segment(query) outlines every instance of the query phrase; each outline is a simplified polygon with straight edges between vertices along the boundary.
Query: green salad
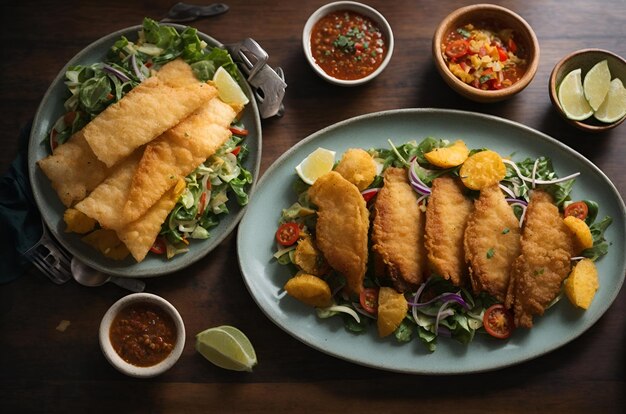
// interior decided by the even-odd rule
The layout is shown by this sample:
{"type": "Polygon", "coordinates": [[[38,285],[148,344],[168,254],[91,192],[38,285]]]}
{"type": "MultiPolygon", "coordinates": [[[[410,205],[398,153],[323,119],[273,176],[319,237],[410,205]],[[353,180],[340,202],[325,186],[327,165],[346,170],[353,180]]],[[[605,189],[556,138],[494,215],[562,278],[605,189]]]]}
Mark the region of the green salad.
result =
{"type": "MultiPolygon", "coordinates": [[[[398,342],[408,342],[417,337],[431,351],[435,351],[438,337],[449,337],[464,344],[470,343],[477,333],[493,333],[483,325],[487,313],[497,307],[502,307],[495,298],[486,293],[474,294],[469,288],[456,286],[433,271],[416,290],[403,292],[408,309],[401,322],[394,330],[393,335],[398,342]]],[[[598,204],[591,200],[572,201],[570,196],[578,173],[560,179],[548,157],[528,158],[518,161],[502,158],[507,170],[499,185],[521,225],[532,188],[540,188],[551,194],[560,211],[567,215],[575,215],[585,221],[593,237],[593,245],[571,260],[580,260],[584,257],[595,261],[607,254],[609,244],[604,237],[604,233],[613,220],[607,216],[598,220],[598,204]],[[583,203],[585,210],[584,217],[577,212],[583,203]]],[[[374,148],[367,150],[378,166],[378,172],[372,183],[361,193],[365,199],[370,213],[377,194],[383,183],[383,172],[390,167],[407,167],[410,185],[416,193],[423,211],[430,195],[433,179],[445,175],[459,177],[460,166],[441,168],[431,165],[424,155],[435,149],[449,147],[450,141],[429,137],[419,142],[413,141],[397,146],[390,141],[390,148],[374,148]]],[[[332,306],[316,306],[316,313],[319,318],[327,318],[340,315],[347,330],[356,334],[365,332],[372,323],[376,323],[377,292],[385,286],[389,286],[389,280],[378,278],[374,271],[373,255],[369,254],[369,260],[360,297],[352,297],[345,292],[346,278],[331,268],[320,277],[329,287],[332,294],[332,306]]],[[[310,186],[297,176],[293,186],[295,202],[290,206],[282,210],[276,235],[277,246],[274,258],[277,262],[290,268],[290,274],[297,275],[303,272],[294,259],[300,241],[315,236],[317,207],[309,200],[308,190],[310,186]]],[[[469,191],[470,198],[477,198],[480,191],[469,191]]],[[[470,149],[470,155],[486,149],[470,149]]],[[[559,294],[550,307],[563,295],[559,294]]]]}
{"type": "MultiPolygon", "coordinates": [[[[163,65],[179,57],[190,65],[199,81],[210,81],[218,68],[223,67],[236,81],[239,77],[236,66],[227,50],[209,46],[199,37],[196,28],[186,27],[180,33],[176,28],[145,18],[135,43],[122,35],[109,50],[104,61],[91,64],[70,66],[64,74],[69,96],[64,103],[64,113],[54,124],[45,142],[50,152],[66,141],[110,105],[119,101],[132,89],[151,76],[163,65]]],[[[231,127],[232,136],[215,154],[185,178],[186,188],[164,223],[160,235],[150,251],[159,254],[167,254],[168,258],[187,251],[190,239],[206,239],[210,237],[209,229],[218,225],[221,217],[229,212],[227,204],[233,197],[240,206],[248,204],[248,189],[253,180],[252,174],[242,164],[249,152],[245,141],[248,131],[241,122],[235,121],[231,127]]]]}

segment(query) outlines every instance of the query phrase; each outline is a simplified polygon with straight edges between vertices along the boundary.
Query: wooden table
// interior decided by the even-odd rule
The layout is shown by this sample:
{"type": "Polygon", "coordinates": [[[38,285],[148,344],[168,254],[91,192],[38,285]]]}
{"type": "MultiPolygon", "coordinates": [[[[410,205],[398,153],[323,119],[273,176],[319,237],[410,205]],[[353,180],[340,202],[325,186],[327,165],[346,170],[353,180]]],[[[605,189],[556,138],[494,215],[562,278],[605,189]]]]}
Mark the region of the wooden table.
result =
{"type": "MultiPolygon", "coordinates": [[[[0,287],[0,409],[4,412],[211,412],[428,412],[544,412],[619,412],[625,405],[626,294],[623,290],[606,314],[582,336],[552,353],[519,365],[487,373],[433,377],[380,371],[352,364],[311,349],[274,325],[259,309],[245,287],[237,263],[234,233],[206,258],[179,273],[147,280],[147,291],[163,296],[177,306],[185,321],[188,337],[183,355],[175,367],[155,380],[137,380],[121,375],[110,366],[100,352],[97,336],[99,321],[109,306],[127,293],[113,284],[98,288],[87,288],[71,283],[56,287],[33,268],[15,281],[0,287]],[[252,374],[221,370],[206,362],[194,349],[194,334],[210,326],[233,324],[246,332],[256,348],[260,363],[252,374]],[[64,318],[72,323],[63,334],[54,328],[64,318]]],[[[321,128],[356,115],[388,109],[418,107],[451,108],[497,115],[542,131],[582,153],[606,173],[622,195],[626,194],[626,176],[623,171],[626,154],[626,125],[594,137],[568,126],[552,108],[547,91],[549,73],[561,56],[578,49],[597,46],[626,57],[625,1],[551,0],[495,1],[518,12],[534,27],[541,46],[541,61],[534,82],[516,98],[497,104],[475,104],[451,92],[438,75],[431,60],[431,37],[438,22],[448,13],[470,1],[428,0],[419,2],[371,0],[367,2],[383,13],[393,28],[397,45],[392,61],[383,74],[365,87],[346,89],[325,83],[313,73],[302,55],[301,32],[308,15],[325,2],[318,0],[252,2],[243,0],[229,0],[229,13],[193,23],[196,28],[228,44],[252,36],[270,53],[270,64],[284,68],[288,84],[285,117],[263,121],[263,172],[289,147],[321,128]]],[[[173,2],[161,0],[138,2],[117,0],[97,1],[21,1],[1,6],[0,121],[0,165],[4,172],[18,151],[18,131],[31,120],[46,89],[66,61],[91,42],[115,30],[141,23],[144,16],[160,19],[173,2]]]]}

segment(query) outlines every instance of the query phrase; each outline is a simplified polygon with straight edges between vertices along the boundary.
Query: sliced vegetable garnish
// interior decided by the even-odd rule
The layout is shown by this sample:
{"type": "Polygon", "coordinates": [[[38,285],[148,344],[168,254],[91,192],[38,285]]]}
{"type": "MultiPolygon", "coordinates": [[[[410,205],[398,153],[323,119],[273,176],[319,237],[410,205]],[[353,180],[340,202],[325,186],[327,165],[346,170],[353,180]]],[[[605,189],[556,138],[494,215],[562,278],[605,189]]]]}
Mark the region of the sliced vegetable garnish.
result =
{"type": "Polygon", "coordinates": [[[378,307],[378,301],[379,289],[375,288],[364,288],[361,292],[359,297],[359,301],[362,308],[366,311],[371,314],[376,314],[378,307]]]}
{"type": "Polygon", "coordinates": [[[483,325],[485,329],[490,335],[499,339],[505,339],[511,336],[514,329],[514,325],[513,318],[509,310],[502,304],[494,304],[485,311],[483,318],[483,325]]]}
{"type": "Polygon", "coordinates": [[[589,209],[587,205],[584,201],[579,201],[572,203],[567,206],[564,211],[564,217],[573,216],[581,220],[585,220],[589,212],[589,209]]]}
{"type": "Polygon", "coordinates": [[[278,229],[276,233],[276,241],[283,246],[290,246],[294,244],[298,240],[300,233],[300,229],[297,223],[293,222],[289,222],[281,225],[278,229]]]}

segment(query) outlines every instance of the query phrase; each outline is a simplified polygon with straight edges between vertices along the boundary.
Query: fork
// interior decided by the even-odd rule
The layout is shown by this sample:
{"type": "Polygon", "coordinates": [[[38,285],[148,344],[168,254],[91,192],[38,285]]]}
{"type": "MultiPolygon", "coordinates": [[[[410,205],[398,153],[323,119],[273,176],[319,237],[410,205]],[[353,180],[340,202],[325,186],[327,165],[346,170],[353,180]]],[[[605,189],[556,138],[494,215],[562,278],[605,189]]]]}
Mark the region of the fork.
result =
{"type": "Polygon", "coordinates": [[[53,238],[50,234],[45,224],[42,219],[42,235],[39,241],[23,253],[24,257],[32,263],[42,272],[52,280],[55,284],[62,284],[71,279],[71,257],[53,238]]]}

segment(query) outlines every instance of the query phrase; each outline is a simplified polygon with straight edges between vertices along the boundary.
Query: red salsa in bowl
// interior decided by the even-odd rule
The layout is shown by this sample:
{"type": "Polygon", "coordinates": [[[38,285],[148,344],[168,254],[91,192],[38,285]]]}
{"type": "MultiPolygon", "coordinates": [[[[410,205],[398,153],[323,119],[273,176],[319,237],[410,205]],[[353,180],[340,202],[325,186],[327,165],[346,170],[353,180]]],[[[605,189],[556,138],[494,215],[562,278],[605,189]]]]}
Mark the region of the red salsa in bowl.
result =
{"type": "Polygon", "coordinates": [[[381,30],[373,20],[359,13],[348,10],[338,10],[330,13],[322,17],[313,27],[310,40],[312,53],[316,63],[329,75],[335,78],[346,80],[360,79],[373,73],[382,63],[388,51],[387,41],[381,30]]]}
{"type": "Polygon", "coordinates": [[[176,327],[172,318],[164,309],[157,305],[148,303],[135,303],[127,306],[120,311],[114,319],[110,327],[110,338],[113,348],[123,360],[133,365],[141,367],[156,365],[165,359],[173,351],[177,338],[176,327]]]}
{"type": "Polygon", "coordinates": [[[105,357],[114,368],[127,375],[139,378],[147,378],[159,375],[171,368],[177,361],[182,353],[185,343],[186,336],[184,324],[182,318],[174,306],[164,299],[156,295],[148,293],[134,293],[121,298],[111,306],[102,318],[99,331],[99,340],[101,348],[105,357]]]}

